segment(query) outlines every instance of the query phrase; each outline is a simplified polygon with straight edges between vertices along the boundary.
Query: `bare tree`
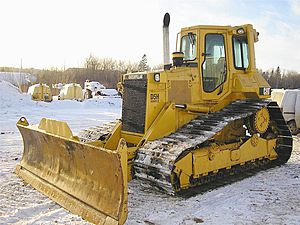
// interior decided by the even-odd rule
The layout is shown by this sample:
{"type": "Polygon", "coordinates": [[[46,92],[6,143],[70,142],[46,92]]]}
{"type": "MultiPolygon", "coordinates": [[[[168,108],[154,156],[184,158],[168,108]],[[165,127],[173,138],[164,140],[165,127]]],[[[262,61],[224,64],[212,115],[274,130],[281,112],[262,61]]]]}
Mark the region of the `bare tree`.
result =
{"type": "Polygon", "coordinates": [[[94,71],[98,69],[100,62],[99,63],[99,58],[95,56],[92,54],[90,54],[88,58],[85,59],[85,68],[89,69],[94,70],[94,71]]]}

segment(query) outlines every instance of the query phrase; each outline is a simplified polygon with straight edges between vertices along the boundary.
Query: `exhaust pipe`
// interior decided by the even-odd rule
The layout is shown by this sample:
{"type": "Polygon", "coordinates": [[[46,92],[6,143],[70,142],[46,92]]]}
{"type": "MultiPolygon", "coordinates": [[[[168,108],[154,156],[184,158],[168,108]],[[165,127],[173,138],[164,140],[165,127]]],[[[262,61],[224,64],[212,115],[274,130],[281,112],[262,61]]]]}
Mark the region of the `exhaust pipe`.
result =
{"type": "Polygon", "coordinates": [[[170,56],[169,39],[169,31],[170,17],[169,13],[165,13],[163,21],[163,54],[164,62],[163,60],[164,65],[170,64],[170,56]]]}

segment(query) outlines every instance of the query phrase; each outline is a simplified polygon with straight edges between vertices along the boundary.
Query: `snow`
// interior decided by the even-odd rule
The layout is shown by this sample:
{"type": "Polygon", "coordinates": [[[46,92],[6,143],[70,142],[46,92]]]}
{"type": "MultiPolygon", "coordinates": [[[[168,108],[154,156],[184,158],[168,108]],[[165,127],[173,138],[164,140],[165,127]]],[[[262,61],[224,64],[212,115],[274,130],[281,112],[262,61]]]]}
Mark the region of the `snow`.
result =
{"type": "MultiPolygon", "coordinates": [[[[127,225],[153,224],[158,225],[179,224],[186,225],[203,223],[204,224],[300,224],[300,136],[294,136],[294,150],[291,158],[286,165],[263,171],[253,176],[226,186],[188,198],[170,196],[156,191],[151,188],[142,186],[140,181],[134,180],[129,183],[129,212],[127,225]]],[[[89,224],[79,217],[70,213],[28,185],[24,184],[13,172],[22,155],[23,147],[22,139],[15,125],[20,116],[25,116],[30,123],[38,123],[42,117],[47,117],[67,121],[75,135],[82,129],[99,125],[121,117],[121,99],[110,97],[90,99],[82,102],[68,100],[62,101],[54,101],[50,103],[32,101],[29,95],[20,93],[15,87],[6,82],[0,82],[0,220],[0,224],[89,224]]]]}
{"type": "Polygon", "coordinates": [[[89,81],[87,80],[84,84],[84,89],[90,89],[92,91],[98,91],[102,89],[103,89],[107,88],[99,82],[97,81],[89,81]]]}
{"type": "Polygon", "coordinates": [[[37,77],[33,75],[28,73],[16,72],[0,72],[0,79],[1,81],[5,81],[9,82],[14,85],[17,86],[21,85],[22,84],[26,84],[34,82],[36,82],[37,78],[37,77]]]}
{"type": "Polygon", "coordinates": [[[1,114],[0,116],[6,115],[11,110],[15,111],[21,108],[26,110],[27,109],[34,106],[38,103],[31,100],[31,96],[28,94],[22,94],[17,87],[16,87],[10,83],[5,81],[0,81],[0,109],[1,114]]]}
{"type": "Polygon", "coordinates": [[[52,87],[55,88],[59,89],[60,91],[63,87],[65,85],[63,83],[59,83],[57,84],[53,84],[52,87]]]}
{"type": "Polygon", "coordinates": [[[114,96],[118,95],[118,91],[115,89],[102,89],[101,92],[102,93],[108,96],[114,96]]]}

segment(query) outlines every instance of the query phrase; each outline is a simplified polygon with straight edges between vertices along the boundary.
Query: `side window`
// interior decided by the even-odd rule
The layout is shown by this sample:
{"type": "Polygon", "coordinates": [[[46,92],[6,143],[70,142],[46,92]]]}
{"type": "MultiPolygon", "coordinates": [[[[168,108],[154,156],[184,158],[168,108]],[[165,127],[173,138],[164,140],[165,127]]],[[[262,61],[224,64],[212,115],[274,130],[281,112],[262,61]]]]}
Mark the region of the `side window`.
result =
{"type": "Polygon", "coordinates": [[[203,85],[204,91],[207,92],[211,92],[213,91],[223,83],[226,79],[226,61],[225,52],[224,39],[223,35],[219,34],[207,34],[205,38],[205,59],[202,65],[203,85]]]}
{"type": "Polygon", "coordinates": [[[249,64],[248,53],[248,45],[246,36],[234,36],[233,39],[233,50],[234,60],[234,64],[237,69],[244,69],[248,68],[249,64]]]}
{"type": "Polygon", "coordinates": [[[180,51],[184,53],[184,60],[194,60],[196,57],[196,35],[191,33],[188,34],[190,35],[183,36],[181,39],[181,46],[180,51]]]}

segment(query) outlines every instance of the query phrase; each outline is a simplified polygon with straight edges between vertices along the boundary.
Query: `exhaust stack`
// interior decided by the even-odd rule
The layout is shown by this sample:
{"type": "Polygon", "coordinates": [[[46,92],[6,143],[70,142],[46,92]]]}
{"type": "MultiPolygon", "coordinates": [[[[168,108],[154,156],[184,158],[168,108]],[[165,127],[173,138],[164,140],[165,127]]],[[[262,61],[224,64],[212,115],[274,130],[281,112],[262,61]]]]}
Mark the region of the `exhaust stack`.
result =
{"type": "Polygon", "coordinates": [[[165,13],[163,21],[163,54],[164,62],[163,60],[164,65],[170,64],[170,56],[169,39],[169,31],[170,17],[169,13],[165,13]]]}

